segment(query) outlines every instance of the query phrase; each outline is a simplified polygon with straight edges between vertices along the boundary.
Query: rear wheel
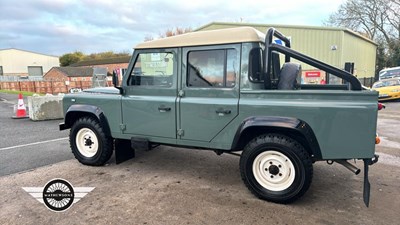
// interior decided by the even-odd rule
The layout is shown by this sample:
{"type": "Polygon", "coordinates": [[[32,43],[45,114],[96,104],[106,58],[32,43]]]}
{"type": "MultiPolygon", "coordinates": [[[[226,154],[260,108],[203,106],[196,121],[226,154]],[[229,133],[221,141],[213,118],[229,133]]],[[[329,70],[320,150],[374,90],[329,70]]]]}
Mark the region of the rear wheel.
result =
{"type": "Polygon", "coordinates": [[[294,201],[303,195],[308,189],[311,183],[313,173],[312,162],[309,155],[302,145],[295,140],[286,136],[279,134],[266,134],[258,137],[249,142],[246,146],[242,154],[240,161],[240,168],[242,179],[251,192],[259,198],[278,203],[289,203],[294,201]]]}
{"type": "Polygon", "coordinates": [[[84,117],[78,119],[73,125],[70,131],[70,145],[73,153],[76,159],[83,164],[87,165],[96,166],[104,165],[110,158],[112,154],[113,150],[113,139],[107,136],[98,121],[90,117],[84,117]]]}

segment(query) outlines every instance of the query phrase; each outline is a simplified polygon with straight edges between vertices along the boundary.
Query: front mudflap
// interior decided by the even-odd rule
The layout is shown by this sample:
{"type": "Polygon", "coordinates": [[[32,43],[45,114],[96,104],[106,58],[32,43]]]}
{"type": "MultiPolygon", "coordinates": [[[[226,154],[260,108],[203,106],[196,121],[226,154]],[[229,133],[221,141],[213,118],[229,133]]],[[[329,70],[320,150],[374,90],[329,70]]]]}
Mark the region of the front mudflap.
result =
{"type": "Polygon", "coordinates": [[[119,164],[135,157],[135,150],[131,148],[131,142],[128,140],[119,139],[115,139],[115,156],[116,164],[119,164]]]}
{"type": "Polygon", "coordinates": [[[369,207],[370,197],[370,191],[369,172],[369,166],[379,161],[378,160],[379,156],[378,155],[374,155],[376,156],[372,159],[363,159],[364,163],[364,176],[363,195],[363,199],[366,206],[369,207]]]}

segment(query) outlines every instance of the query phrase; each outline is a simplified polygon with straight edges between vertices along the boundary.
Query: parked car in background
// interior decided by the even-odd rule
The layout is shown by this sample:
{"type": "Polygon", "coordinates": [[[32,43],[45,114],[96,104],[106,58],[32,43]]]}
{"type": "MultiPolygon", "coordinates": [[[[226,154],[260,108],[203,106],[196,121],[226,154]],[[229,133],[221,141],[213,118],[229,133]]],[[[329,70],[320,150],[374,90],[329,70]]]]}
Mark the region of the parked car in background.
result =
{"type": "Polygon", "coordinates": [[[375,82],[372,87],[372,89],[378,91],[379,93],[379,100],[382,101],[400,99],[400,77],[396,77],[398,78],[392,78],[379,81],[375,82]]]}
{"type": "Polygon", "coordinates": [[[384,69],[379,72],[379,80],[387,79],[391,78],[400,77],[400,67],[394,67],[392,68],[388,68],[384,69]]]}

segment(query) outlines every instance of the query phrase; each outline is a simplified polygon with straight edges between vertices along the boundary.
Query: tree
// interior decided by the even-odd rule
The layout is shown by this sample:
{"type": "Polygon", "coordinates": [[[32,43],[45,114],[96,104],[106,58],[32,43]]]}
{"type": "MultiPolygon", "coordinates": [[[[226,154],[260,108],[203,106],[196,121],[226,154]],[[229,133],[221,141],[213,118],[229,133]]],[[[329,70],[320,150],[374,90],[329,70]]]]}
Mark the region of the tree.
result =
{"type": "Polygon", "coordinates": [[[375,78],[376,80],[379,79],[378,74],[379,71],[387,67],[386,61],[387,61],[386,57],[384,44],[382,42],[380,43],[378,42],[377,52],[376,65],[376,71],[375,78]]]}
{"type": "MultiPolygon", "coordinates": [[[[159,33],[159,38],[162,38],[174,36],[190,32],[192,31],[192,28],[183,28],[177,27],[174,29],[168,29],[163,32],[159,33]]],[[[145,42],[154,40],[153,36],[149,35],[146,35],[144,39],[145,42]]]]}
{"type": "Polygon", "coordinates": [[[366,36],[379,44],[377,54],[377,67],[380,68],[383,66],[387,67],[400,66],[400,13],[400,0],[348,0],[340,6],[337,12],[331,14],[326,24],[329,25],[345,27],[356,31],[366,36]]]}
{"type": "Polygon", "coordinates": [[[145,36],[144,41],[145,42],[154,40],[153,36],[152,36],[149,34],[145,36]]]}
{"type": "Polygon", "coordinates": [[[76,51],[72,53],[69,53],[65,54],[60,57],[60,62],[61,66],[68,66],[74,63],[81,61],[83,57],[84,56],[82,52],[76,51]]]}
{"type": "Polygon", "coordinates": [[[76,51],[72,53],[67,53],[61,56],[60,58],[60,62],[61,66],[68,66],[77,62],[87,60],[93,60],[102,59],[113,58],[127,56],[131,55],[127,52],[114,53],[113,51],[109,51],[97,53],[92,53],[88,55],[83,54],[82,52],[76,51]]]}
{"type": "Polygon", "coordinates": [[[113,58],[125,56],[129,56],[130,54],[126,52],[114,53],[116,52],[110,51],[105,51],[107,52],[94,53],[88,54],[90,55],[85,55],[83,58],[83,60],[91,60],[102,59],[113,58]]]}
{"type": "Polygon", "coordinates": [[[190,28],[183,28],[177,27],[174,29],[167,29],[164,33],[160,33],[159,36],[161,38],[169,37],[178,35],[190,32],[193,30],[190,28]]]}

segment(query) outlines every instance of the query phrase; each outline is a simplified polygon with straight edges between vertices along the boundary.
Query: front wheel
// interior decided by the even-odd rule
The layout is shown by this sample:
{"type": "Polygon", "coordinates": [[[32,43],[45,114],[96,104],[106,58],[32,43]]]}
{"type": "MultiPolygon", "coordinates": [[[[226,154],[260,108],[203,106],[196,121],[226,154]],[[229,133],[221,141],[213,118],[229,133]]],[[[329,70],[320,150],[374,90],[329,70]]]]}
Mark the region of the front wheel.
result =
{"type": "Polygon", "coordinates": [[[107,136],[98,121],[90,117],[84,117],[78,119],[73,125],[70,131],[70,145],[73,153],[76,159],[83,164],[87,165],[96,166],[100,166],[105,164],[110,158],[112,154],[113,150],[113,142],[112,138],[107,136]]]}
{"type": "Polygon", "coordinates": [[[292,138],[279,134],[266,134],[257,137],[248,143],[243,151],[240,161],[240,168],[242,179],[250,191],[259,198],[269,201],[279,203],[289,203],[294,201],[303,195],[308,189],[312,180],[313,171],[311,158],[307,152],[301,144],[292,138]]]}

